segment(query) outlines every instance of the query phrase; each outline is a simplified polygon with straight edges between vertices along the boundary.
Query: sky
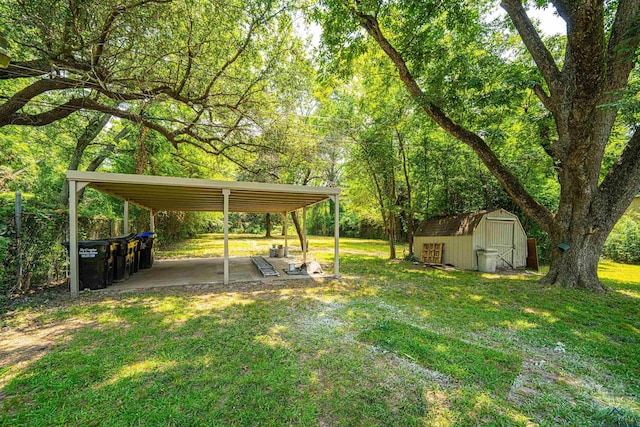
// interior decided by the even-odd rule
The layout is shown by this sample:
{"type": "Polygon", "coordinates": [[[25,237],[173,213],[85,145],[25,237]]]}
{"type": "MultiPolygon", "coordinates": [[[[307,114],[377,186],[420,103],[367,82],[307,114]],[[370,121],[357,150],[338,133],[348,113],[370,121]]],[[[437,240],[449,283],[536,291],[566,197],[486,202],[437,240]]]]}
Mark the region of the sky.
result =
{"type": "Polygon", "coordinates": [[[545,9],[530,9],[526,12],[530,18],[537,19],[540,23],[542,32],[547,35],[566,34],[566,24],[564,20],[557,15],[552,7],[547,6],[545,9]]]}
{"type": "MultiPolygon", "coordinates": [[[[548,6],[543,9],[530,8],[527,13],[530,18],[536,20],[540,23],[540,28],[543,33],[548,36],[566,33],[566,22],[555,13],[555,9],[551,6],[548,6]]],[[[317,47],[320,43],[321,28],[316,23],[305,23],[303,15],[295,16],[294,25],[298,32],[307,36],[311,35],[311,45],[317,47]]],[[[496,12],[498,14],[503,15],[507,13],[502,8],[498,6],[496,12]]]]}

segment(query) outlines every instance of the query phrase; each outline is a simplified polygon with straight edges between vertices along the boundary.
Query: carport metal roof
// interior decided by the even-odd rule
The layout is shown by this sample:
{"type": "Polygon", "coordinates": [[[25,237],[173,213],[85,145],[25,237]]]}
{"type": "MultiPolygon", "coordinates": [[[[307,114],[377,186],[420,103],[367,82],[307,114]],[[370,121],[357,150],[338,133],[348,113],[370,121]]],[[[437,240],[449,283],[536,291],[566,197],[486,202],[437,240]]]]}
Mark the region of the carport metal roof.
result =
{"type": "MultiPolygon", "coordinates": [[[[303,262],[306,262],[307,243],[306,234],[306,207],[329,198],[334,199],[334,275],[339,278],[339,188],[302,186],[292,185],[210,180],[156,176],[73,171],[67,171],[67,180],[69,184],[69,214],[70,290],[72,295],[77,295],[79,291],[78,216],[78,194],[82,189],[89,187],[125,200],[125,231],[128,223],[128,204],[131,203],[151,211],[150,220],[150,230],[154,231],[154,211],[223,211],[224,247],[224,283],[229,284],[229,247],[228,243],[229,225],[229,212],[285,213],[285,230],[286,228],[286,213],[303,208],[303,262]]],[[[288,238],[285,234],[285,247],[288,238]]]]}
{"type": "Polygon", "coordinates": [[[223,189],[229,189],[229,212],[244,212],[271,213],[290,212],[316,203],[339,194],[341,189],[333,187],[318,187],[248,182],[225,181],[157,176],[91,172],[67,171],[67,180],[83,183],[87,186],[152,211],[223,211],[224,207],[223,189]]]}

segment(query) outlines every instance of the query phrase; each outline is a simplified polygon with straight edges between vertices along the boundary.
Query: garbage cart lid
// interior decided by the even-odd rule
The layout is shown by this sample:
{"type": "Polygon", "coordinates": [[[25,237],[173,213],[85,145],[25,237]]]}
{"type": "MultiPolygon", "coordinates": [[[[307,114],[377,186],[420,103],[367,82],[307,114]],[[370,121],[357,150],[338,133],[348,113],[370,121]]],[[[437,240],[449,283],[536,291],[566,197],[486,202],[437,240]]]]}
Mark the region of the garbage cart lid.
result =
{"type": "MultiPolygon", "coordinates": [[[[78,245],[83,246],[107,246],[111,243],[107,240],[84,240],[78,242],[78,245]]],[[[68,247],[70,242],[66,241],[62,243],[63,246],[68,247]]]]}
{"type": "Polygon", "coordinates": [[[106,246],[110,244],[111,243],[107,240],[100,239],[102,240],[91,240],[79,241],[79,244],[83,245],[87,245],[106,246]]]}
{"type": "Polygon", "coordinates": [[[154,232],[146,231],[148,232],[144,232],[137,235],[139,237],[153,237],[155,233],[154,232]]]}
{"type": "Polygon", "coordinates": [[[136,235],[133,233],[127,235],[114,237],[109,240],[113,241],[117,241],[119,242],[126,241],[128,242],[134,239],[135,239],[136,235]]]}

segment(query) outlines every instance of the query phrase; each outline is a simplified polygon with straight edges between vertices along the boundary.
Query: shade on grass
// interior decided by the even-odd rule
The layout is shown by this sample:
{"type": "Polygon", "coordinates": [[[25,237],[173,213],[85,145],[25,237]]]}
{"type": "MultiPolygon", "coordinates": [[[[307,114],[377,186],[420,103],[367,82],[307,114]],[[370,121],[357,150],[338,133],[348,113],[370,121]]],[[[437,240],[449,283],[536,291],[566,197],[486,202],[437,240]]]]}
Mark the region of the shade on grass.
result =
{"type": "Polygon", "coordinates": [[[493,349],[462,341],[455,338],[435,333],[400,322],[392,320],[385,320],[376,323],[374,327],[360,333],[357,338],[383,349],[396,352],[400,357],[405,357],[427,368],[468,384],[475,384],[482,389],[486,389],[493,392],[504,392],[508,391],[519,370],[521,359],[516,355],[504,353],[493,349]]]}

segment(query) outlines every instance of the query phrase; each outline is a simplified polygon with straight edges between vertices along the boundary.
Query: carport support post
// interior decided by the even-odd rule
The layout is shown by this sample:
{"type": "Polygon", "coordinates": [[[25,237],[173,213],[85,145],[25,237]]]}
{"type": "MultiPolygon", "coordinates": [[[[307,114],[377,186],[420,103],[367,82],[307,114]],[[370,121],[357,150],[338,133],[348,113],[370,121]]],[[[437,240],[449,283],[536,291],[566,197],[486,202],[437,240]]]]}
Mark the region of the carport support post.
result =
{"type": "Polygon", "coordinates": [[[335,195],[333,198],[334,202],[334,277],[339,279],[339,196],[335,195]]]}
{"type": "Polygon", "coordinates": [[[123,234],[125,235],[129,234],[129,202],[125,200],[124,203],[124,216],[123,214],[124,219],[123,230],[123,234]]]}
{"type": "Polygon", "coordinates": [[[153,233],[155,233],[155,219],[153,210],[150,210],[150,216],[149,231],[153,233]]]}
{"type": "Polygon", "coordinates": [[[222,192],[224,197],[223,210],[223,214],[224,246],[224,283],[225,285],[229,284],[229,255],[228,238],[229,226],[228,222],[229,210],[229,201],[230,189],[223,189],[222,192]]]}
{"type": "Polygon", "coordinates": [[[303,243],[302,247],[303,253],[303,263],[306,264],[307,256],[307,245],[308,247],[307,236],[306,215],[306,207],[307,206],[303,207],[303,243]]]}
{"type": "Polygon", "coordinates": [[[70,267],[70,294],[73,296],[79,296],[79,269],[78,246],[78,224],[77,207],[78,203],[77,182],[70,179],[69,184],[69,245],[70,267]]]}
{"type": "Polygon", "coordinates": [[[289,255],[288,254],[288,224],[287,220],[288,212],[284,212],[282,213],[283,217],[284,245],[285,251],[285,256],[289,255]]]}

